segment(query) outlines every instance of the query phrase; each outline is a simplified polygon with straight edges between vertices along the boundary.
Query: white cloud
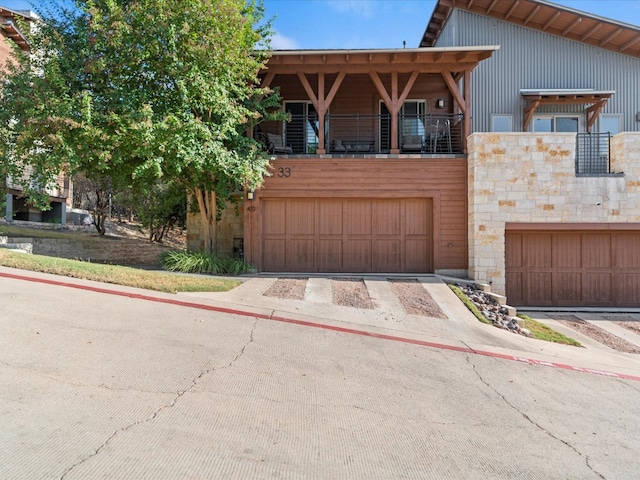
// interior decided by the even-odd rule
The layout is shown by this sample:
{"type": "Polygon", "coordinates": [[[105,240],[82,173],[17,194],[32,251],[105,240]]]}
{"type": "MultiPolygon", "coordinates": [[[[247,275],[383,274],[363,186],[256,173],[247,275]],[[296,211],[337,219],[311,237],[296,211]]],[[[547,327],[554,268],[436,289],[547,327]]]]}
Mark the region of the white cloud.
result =
{"type": "Polygon", "coordinates": [[[296,40],[285,36],[276,31],[275,31],[273,36],[271,37],[270,48],[276,50],[293,50],[300,49],[299,45],[296,40]]]}

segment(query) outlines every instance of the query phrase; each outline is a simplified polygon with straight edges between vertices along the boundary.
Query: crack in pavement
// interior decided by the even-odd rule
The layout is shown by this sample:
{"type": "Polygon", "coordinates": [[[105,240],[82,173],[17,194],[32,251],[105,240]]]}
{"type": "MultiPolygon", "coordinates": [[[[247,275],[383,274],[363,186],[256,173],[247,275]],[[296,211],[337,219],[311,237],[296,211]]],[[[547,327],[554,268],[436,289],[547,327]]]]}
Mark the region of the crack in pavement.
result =
{"type": "Polygon", "coordinates": [[[527,414],[518,409],[515,405],[508,401],[506,397],[484,379],[476,367],[471,361],[469,356],[467,356],[466,360],[482,383],[497,394],[504,403],[518,413],[527,421],[544,433],[555,440],[560,442],[572,450],[581,457],[584,458],[586,466],[601,479],[606,480],[606,478],[601,473],[594,469],[590,462],[589,457],[581,452],[567,441],[560,438],[544,427],[530,418],[527,414]]]}
{"type": "Polygon", "coordinates": [[[0,365],[18,370],[27,371],[41,378],[48,379],[60,384],[81,388],[94,388],[107,390],[117,392],[132,392],[154,394],[169,394],[174,393],[174,391],[152,390],[147,390],[130,387],[112,387],[103,383],[97,384],[91,384],[67,381],[49,374],[43,373],[34,368],[21,365],[17,365],[2,361],[0,361],[0,365]]]}
{"type": "MultiPolygon", "coordinates": [[[[163,410],[173,408],[181,398],[195,388],[200,380],[208,374],[219,369],[211,367],[200,371],[200,373],[193,378],[190,385],[186,388],[177,392],[175,396],[171,402],[161,406],[145,419],[136,421],[126,426],[114,431],[104,442],[87,455],[69,467],[66,468],[61,475],[59,480],[63,480],[75,469],[99,454],[101,450],[107,446],[118,434],[123,433],[135,427],[152,421],[158,417],[163,410]]],[[[222,369],[231,367],[244,353],[248,345],[254,342],[254,332],[257,326],[258,318],[254,318],[254,322],[250,332],[250,337],[243,345],[239,353],[225,366],[222,369]]]]}

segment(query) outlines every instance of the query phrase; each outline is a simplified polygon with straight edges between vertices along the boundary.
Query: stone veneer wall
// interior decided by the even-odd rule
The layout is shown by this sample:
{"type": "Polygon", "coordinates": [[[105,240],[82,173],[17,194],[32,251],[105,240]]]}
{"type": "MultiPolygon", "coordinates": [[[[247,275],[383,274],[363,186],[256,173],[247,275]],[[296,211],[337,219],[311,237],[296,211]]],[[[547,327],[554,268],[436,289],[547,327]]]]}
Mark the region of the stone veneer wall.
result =
{"type": "MultiPolygon", "coordinates": [[[[242,207],[241,203],[234,204],[230,202],[222,213],[218,226],[218,255],[232,257],[234,253],[233,250],[233,244],[234,238],[243,238],[244,234],[242,211],[242,207]]],[[[203,251],[204,239],[202,232],[202,223],[200,213],[189,213],[187,216],[187,249],[190,251],[203,251]]]]}
{"type": "Polygon", "coordinates": [[[505,223],[510,222],[537,223],[640,223],[640,132],[625,132],[614,136],[611,142],[612,172],[625,172],[621,175],[577,177],[575,173],[575,156],[576,140],[574,134],[494,133],[474,133],[468,138],[469,238],[469,277],[477,281],[492,284],[492,291],[505,295],[505,223]]]}

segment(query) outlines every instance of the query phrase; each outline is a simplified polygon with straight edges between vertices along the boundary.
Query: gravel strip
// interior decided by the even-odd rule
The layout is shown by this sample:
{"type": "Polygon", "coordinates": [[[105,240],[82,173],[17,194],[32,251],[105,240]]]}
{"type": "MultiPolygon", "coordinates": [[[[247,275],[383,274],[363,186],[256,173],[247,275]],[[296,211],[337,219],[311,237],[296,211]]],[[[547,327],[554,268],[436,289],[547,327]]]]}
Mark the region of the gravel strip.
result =
{"type": "Polygon", "coordinates": [[[357,308],[369,309],[373,309],[374,305],[370,297],[364,281],[360,279],[332,279],[333,304],[357,308]]]}
{"type": "Polygon", "coordinates": [[[279,278],[264,292],[263,296],[273,297],[283,299],[304,300],[307,280],[308,279],[279,278]]]}
{"type": "Polygon", "coordinates": [[[640,348],[600,328],[573,315],[554,315],[551,318],[566,326],[575,330],[619,352],[627,353],[640,354],[640,348]]]}
{"type": "Polygon", "coordinates": [[[418,280],[391,280],[390,283],[392,289],[400,301],[404,310],[408,314],[418,315],[444,319],[448,318],[418,280]]]}
{"type": "Polygon", "coordinates": [[[607,316],[602,316],[607,320],[611,320],[617,325],[627,329],[631,331],[636,334],[640,335],[640,321],[633,317],[629,316],[617,316],[609,315],[607,316]]]}

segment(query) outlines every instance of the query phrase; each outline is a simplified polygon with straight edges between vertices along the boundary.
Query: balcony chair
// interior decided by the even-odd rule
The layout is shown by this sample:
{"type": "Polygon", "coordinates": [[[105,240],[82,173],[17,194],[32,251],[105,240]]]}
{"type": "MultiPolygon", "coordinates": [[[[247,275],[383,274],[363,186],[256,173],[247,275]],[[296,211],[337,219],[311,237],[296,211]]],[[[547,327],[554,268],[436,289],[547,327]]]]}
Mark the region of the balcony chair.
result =
{"type": "Polygon", "coordinates": [[[268,144],[268,149],[270,153],[277,154],[292,154],[292,147],[284,144],[280,135],[270,133],[266,133],[268,144]]]}
{"type": "Polygon", "coordinates": [[[423,139],[421,135],[410,135],[402,137],[402,145],[401,147],[403,152],[422,152],[424,147],[423,139]]]}

